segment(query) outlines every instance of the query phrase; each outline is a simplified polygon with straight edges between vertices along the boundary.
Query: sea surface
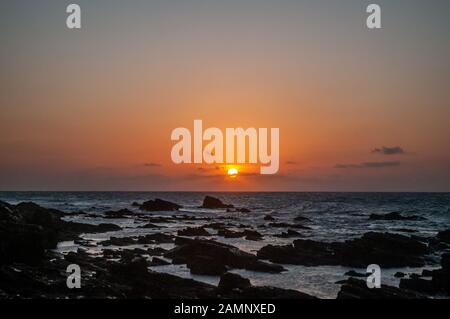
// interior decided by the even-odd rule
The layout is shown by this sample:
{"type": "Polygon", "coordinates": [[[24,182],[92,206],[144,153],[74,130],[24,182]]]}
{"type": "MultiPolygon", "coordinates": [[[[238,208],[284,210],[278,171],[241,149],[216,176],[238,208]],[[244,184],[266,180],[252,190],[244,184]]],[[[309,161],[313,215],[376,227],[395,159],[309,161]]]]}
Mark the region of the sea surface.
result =
{"type": "MultiPolygon", "coordinates": [[[[175,223],[160,224],[166,227],[158,230],[137,228],[146,223],[132,218],[124,219],[106,219],[102,217],[102,212],[124,208],[143,213],[131,204],[157,198],[176,202],[184,207],[178,212],[153,212],[148,214],[159,216],[186,215],[198,217],[226,218],[235,225],[245,224],[261,233],[265,238],[260,241],[250,241],[243,238],[229,239],[213,235],[212,239],[233,245],[251,253],[268,244],[290,244],[295,238],[284,239],[273,236],[287,229],[267,227],[268,222],[263,219],[269,213],[279,222],[294,223],[293,219],[300,215],[311,220],[303,224],[312,228],[307,230],[298,230],[304,238],[320,241],[342,241],[357,237],[369,231],[397,233],[409,236],[432,237],[439,231],[450,228],[450,193],[319,193],[259,192],[237,193],[177,192],[0,192],[0,200],[15,204],[25,201],[31,201],[48,208],[53,208],[68,212],[82,211],[89,214],[89,218],[82,214],[64,217],[67,220],[94,224],[105,223],[115,223],[123,227],[121,231],[98,234],[84,234],[83,238],[97,242],[107,239],[111,236],[119,237],[134,236],[159,232],[175,234],[177,230],[187,227],[200,226],[214,221],[195,221],[185,220],[175,223]],[[223,202],[250,209],[249,213],[230,212],[198,208],[207,194],[220,198],[223,202]],[[405,216],[417,215],[427,219],[417,221],[396,221],[370,220],[369,215],[373,213],[382,214],[398,212],[405,216]]],[[[337,266],[318,266],[312,267],[284,265],[289,271],[278,274],[271,274],[242,270],[232,270],[248,278],[255,285],[268,285],[299,290],[323,298],[335,298],[341,286],[335,282],[348,278],[343,273],[352,269],[365,273],[365,269],[359,269],[337,266]]],[[[382,269],[382,284],[398,286],[399,280],[393,276],[398,270],[407,273],[420,273],[422,269],[437,269],[439,260],[431,256],[425,268],[400,268],[382,269]]],[[[218,283],[219,277],[191,275],[185,265],[152,266],[154,271],[165,272],[214,284],[218,283]]],[[[72,242],[61,242],[56,250],[63,253],[80,247],[72,242]]],[[[90,247],[85,247],[91,254],[100,254],[103,246],[90,247]]],[[[162,248],[172,248],[173,244],[161,244],[162,248]]],[[[140,247],[139,244],[124,248],[140,247]]]]}

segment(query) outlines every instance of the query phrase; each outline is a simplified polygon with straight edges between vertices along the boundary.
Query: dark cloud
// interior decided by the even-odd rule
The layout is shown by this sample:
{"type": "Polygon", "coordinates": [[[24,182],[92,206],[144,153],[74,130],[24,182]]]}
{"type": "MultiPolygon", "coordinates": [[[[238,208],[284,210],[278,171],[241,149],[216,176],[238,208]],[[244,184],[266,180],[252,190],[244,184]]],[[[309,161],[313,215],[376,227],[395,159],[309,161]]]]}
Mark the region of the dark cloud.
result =
{"type": "Polygon", "coordinates": [[[386,155],[392,155],[401,154],[405,154],[405,152],[402,147],[397,146],[391,147],[386,147],[384,146],[380,148],[376,148],[372,150],[372,153],[374,153],[386,155]]]}
{"type": "Polygon", "coordinates": [[[150,162],[149,163],[145,163],[144,166],[147,167],[161,167],[162,165],[158,163],[150,162]]]}
{"type": "Polygon", "coordinates": [[[365,162],[357,164],[336,164],[335,168],[345,169],[350,168],[378,168],[395,167],[400,166],[400,162],[394,161],[389,161],[385,162],[365,162]]]}

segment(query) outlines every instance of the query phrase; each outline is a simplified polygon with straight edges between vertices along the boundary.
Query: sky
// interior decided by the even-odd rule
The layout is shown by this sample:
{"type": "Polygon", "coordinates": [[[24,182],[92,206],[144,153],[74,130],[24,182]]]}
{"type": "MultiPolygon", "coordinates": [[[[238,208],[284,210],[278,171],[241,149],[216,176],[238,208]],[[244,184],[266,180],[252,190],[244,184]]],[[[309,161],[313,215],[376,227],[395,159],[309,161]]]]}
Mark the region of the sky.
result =
{"type": "Polygon", "coordinates": [[[132,190],[296,191],[450,191],[450,40],[450,2],[446,0],[344,1],[328,0],[212,0],[116,1],[112,0],[34,1],[0,1],[0,190],[132,190]],[[193,129],[194,119],[202,119],[204,127],[280,128],[280,170],[276,175],[261,176],[252,165],[236,165],[240,174],[234,178],[226,177],[228,166],[213,164],[174,164],[171,159],[171,131],[179,126],[193,129]],[[374,2],[381,6],[382,30],[368,30],[365,24],[366,6],[374,2]],[[81,30],[69,30],[66,26],[66,6],[72,2],[81,5],[81,30]]]}

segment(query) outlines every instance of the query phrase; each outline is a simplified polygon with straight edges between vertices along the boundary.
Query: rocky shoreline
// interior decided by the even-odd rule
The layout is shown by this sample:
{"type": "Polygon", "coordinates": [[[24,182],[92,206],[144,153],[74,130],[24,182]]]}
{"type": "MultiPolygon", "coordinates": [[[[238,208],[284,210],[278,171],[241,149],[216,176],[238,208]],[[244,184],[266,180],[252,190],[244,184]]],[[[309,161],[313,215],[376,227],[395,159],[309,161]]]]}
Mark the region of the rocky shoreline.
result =
{"type": "MultiPolygon", "coordinates": [[[[399,288],[384,285],[378,289],[368,289],[364,279],[355,279],[366,275],[349,271],[350,278],[342,282],[338,298],[399,298],[408,299],[450,295],[450,230],[441,231],[433,239],[387,233],[368,232],[361,237],[341,242],[324,242],[302,239],[301,229],[308,229],[308,219],[298,215],[291,223],[279,223],[271,214],[265,217],[268,227],[286,229],[278,236],[286,238],[297,237],[289,245],[266,245],[253,254],[213,239],[209,229],[217,231],[217,236],[255,241],[261,240],[263,235],[248,225],[235,225],[224,220],[179,215],[164,217],[146,213],[164,210],[179,210],[181,205],[158,199],[140,203],[131,204],[146,212],[141,215],[126,209],[104,212],[104,218],[139,218],[146,223],[138,227],[159,230],[161,223],[170,223],[182,220],[207,222],[202,226],[188,227],[171,234],[163,232],[125,237],[110,237],[97,245],[124,247],[139,244],[145,247],[122,250],[103,248],[101,255],[91,255],[83,248],[64,254],[54,251],[59,241],[71,240],[88,247],[90,243],[80,238],[80,234],[112,232],[123,229],[115,223],[89,224],[65,221],[63,217],[84,212],[67,213],[28,202],[13,205],[0,201],[0,298],[196,298],[291,298],[310,299],[315,297],[300,291],[266,286],[255,286],[247,279],[230,271],[242,269],[263,273],[267,276],[288,271],[285,265],[303,265],[312,267],[322,265],[338,265],[361,268],[375,262],[382,267],[424,266],[432,254],[440,258],[440,268],[426,273],[410,275],[401,279],[399,288]],[[215,276],[221,278],[217,286],[152,270],[148,267],[169,264],[181,264],[186,266],[192,274],[215,276]],[[66,284],[67,274],[66,269],[69,264],[79,264],[83,273],[81,289],[68,289],[66,284]],[[169,242],[174,248],[168,249],[158,246],[169,242]],[[243,229],[239,231],[228,229],[232,226],[243,229]]],[[[207,196],[202,207],[226,209],[230,212],[250,213],[248,209],[222,203],[219,199],[207,196]]],[[[375,219],[405,218],[392,213],[386,217],[374,216],[375,219]]]]}

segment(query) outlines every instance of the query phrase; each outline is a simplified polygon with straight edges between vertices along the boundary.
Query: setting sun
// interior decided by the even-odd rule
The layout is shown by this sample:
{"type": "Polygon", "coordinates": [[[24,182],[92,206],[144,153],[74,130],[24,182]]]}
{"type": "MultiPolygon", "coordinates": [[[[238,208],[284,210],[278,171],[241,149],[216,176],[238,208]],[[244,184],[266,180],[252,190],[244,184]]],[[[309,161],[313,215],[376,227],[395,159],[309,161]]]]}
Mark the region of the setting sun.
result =
{"type": "Polygon", "coordinates": [[[227,173],[228,175],[228,176],[232,177],[236,177],[238,174],[238,170],[235,168],[229,168],[227,173]]]}

